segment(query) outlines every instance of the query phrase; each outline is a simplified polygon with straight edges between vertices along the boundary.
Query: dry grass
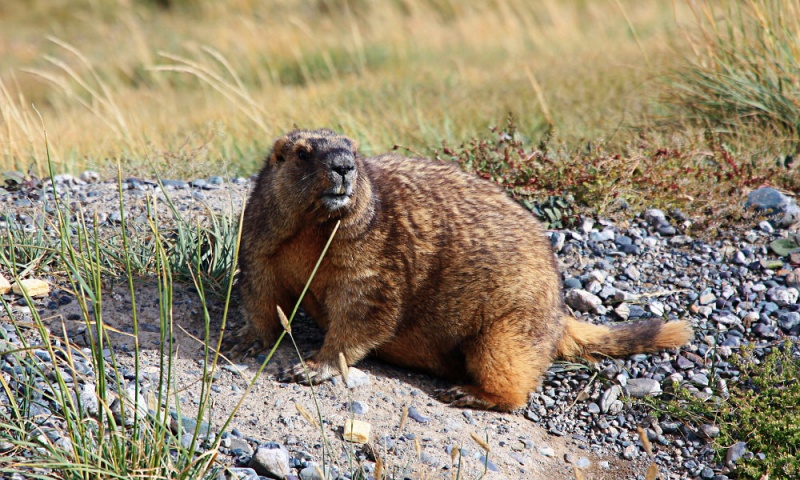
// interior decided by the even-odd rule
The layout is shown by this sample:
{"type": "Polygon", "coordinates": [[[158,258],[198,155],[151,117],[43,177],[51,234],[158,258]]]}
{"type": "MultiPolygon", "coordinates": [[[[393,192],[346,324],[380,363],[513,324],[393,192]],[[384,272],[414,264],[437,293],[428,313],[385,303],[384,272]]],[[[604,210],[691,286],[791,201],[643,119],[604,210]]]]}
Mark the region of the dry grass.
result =
{"type": "Polygon", "coordinates": [[[732,132],[754,127],[763,130],[800,135],[800,79],[797,74],[800,69],[800,0],[747,0],[739,2],[722,2],[702,1],[692,5],[697,25],[692,38],[693,54],[687,58],[687,62],[669,82],[675,95],[672,102],[697,123],[709,125],[732,132]]]}
{"type": "Polygon", "coordinates": [[[691,11],[669,0],[646,2],[606,0],[583,2],[500,0],[463,3],[440,0],[399,0],[391,2],[334,1],[173,1],[169,11],[142,0],[15,1],[0,6],[0,53],[1,169],[24,169],[34,163],[40,170],[43,156],[42,121],[47,129],[58,171],[105,167],[110,159],[121,159],[127,168],[187,175],[224,170],[250,173],[273,137],[294,126],[333,126],[359,138],[366,151],[382,151],[397,143],[427,152],[443,140],[455,145],[502,121],[510,110],[519,118],[520,131],[533,136],[548,123],[541,112],[546,107],[564,140],[619,136],[619,126],[642,123],[649,110],[656,70],[673,59],[677,22],[690,19],[691,11]],[[202,161],[177,166],[168,152],[193,151],[204,146],[202,161]]]}

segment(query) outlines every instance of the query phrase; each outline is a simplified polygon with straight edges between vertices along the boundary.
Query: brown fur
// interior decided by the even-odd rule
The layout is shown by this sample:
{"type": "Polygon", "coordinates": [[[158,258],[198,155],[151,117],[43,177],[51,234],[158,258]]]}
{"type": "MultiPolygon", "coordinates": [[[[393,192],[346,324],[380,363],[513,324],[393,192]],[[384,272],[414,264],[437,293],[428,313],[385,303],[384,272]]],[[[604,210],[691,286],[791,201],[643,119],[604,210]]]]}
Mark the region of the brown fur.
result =
{"type": "Polygon", "coordinates": [[[463,172],[453,165],[389,155],[367,158],[357,157],[355,142],[328,130],[294,131],[277,141],[259,176],[245,210],[240,260],[242,301],[246,324],[238,339],[270,346],[282,329],[275,308],[291,311],[337,221],[342,223],[303,301],[304,309],[326,330],[325,343],[309,363],[311,370],[307,377],[299,367],[287,373],[286,378],[310,382],[322,381],[335,373],[340,351],[351,366],[370,353],[393,364],[424,370],[466,385],[441,393],[441,398],[458,406],[509,410],[523,405],[552,361],[559,356],[623,355],[679,346],[690,340],[691,330],[685,322],[662,323],[654,321],[607,327],[580,322],[566,314],[555,258],[540,222],[494,185],[463,172]]]}

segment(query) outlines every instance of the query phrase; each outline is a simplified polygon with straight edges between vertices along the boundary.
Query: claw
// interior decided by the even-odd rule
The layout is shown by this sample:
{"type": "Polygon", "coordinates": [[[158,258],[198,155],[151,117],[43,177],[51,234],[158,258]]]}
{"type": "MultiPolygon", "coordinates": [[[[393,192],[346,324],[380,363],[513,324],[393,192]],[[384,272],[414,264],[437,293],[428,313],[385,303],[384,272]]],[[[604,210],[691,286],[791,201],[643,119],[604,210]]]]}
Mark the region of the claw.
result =
{"type": "Polygon", "coordinates": [[[319,365],[315,360],[305,360],[305,366],[301,363],[297,363],[282,371],[277,377],[278,382],[287,383],[295,382],[304,385],[317,385],[332,377],[331,368],[319,365]]]}
{"type": "Polygon", "coordinates": [[[494,409],[497,405],[475,394],[472,388],[467,386],[458,386],[447,389],[442,389],[436,390],[435,394],[439,400],[453,407],[483,409],[494,409]]]}

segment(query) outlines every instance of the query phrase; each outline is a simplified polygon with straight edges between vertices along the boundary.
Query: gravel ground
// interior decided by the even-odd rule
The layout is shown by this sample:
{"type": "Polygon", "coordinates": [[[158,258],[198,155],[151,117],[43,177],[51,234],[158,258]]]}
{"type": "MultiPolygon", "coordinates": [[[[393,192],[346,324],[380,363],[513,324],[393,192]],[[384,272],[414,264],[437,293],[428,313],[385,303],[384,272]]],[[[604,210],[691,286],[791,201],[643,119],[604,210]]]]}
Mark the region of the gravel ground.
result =
{"type": "MultiPolygon", "coordinates": [[[[269,377],[298,356],[288,341],[281,346],[223,435],[219,459],[232,468],[220,478],[320,478],[323,445],[330,441],[331,477],[348,478],[351,462],[360,462],[367,475],[373,472],[375,454],[397,478],[450,478],[455,469],[452,448],[461,448],[463,478],[474,478],[486,469],[486,478],[574,478],[578,468],[589,478],[642,478],[649,462],[636,429],[642,427],[652,443],[662,478],[726,479],[724,465],[715,464],[709,442],[720,430],[710,423],[695,429],[671,418],[652,418],[625,399],[660,395],[678,381],[702,399],[726,395],[726,384],[740,375],[728,357],[747,344],[760,356],[788,338],[798,347],[800,270],[797,257],[778,256],[767,246],[797,227],[793,200],[768,192],[750,197],[753,205],[789,213],[745,228],[722,230],[712,243],[685,234],[692,221],[683,212],[651,210],[612,221],[586,219],[579,229],[548,232],[563,271],[567,303],[579,317],[599,324],[650,317],[687,318],[697,330],[694,341],[684,349],[583,365],[559,363],[553,366],[526,409],[509,414],[453,409],[434,400],[433,390],[446,386],[442,381],[368,359],[350,372],[348,386],[340,379],[315,388],[316,402],[310,388],[278,383],[269,377]],[[342,427],[350,417],[372,424],[371,441],[365,446],[342,442],[342,427]],[[317,405],[324,420],[321,431],[300,414],[297,405],[316,416],[317,405]],[[489,456],[471,437],[472,432],[490,440],[489,456]],[[410,414],[401,431],[399,426],[404,407],[410,414]]],[[[7,353],[21,345],[13,321],[30,343],[42,342],[35,331],[29,328],[31,308],[38,309],[56,338],[66,333],[77,354],[86,346],[86,330],[78,304],[60,279],[42,270],[31,275],[53,283],[53,290],[30,305],[12,292],[3,297],[12,305],[12,317],[0,316],[0,370],[6,383],[14,386],[22,367],[7,353]]],[[[174,293],[175,361],[183,415],[190,419],[197,412],[202,365],[203,312],[194,290],[189,285],[177,285],[174,293]]],[[[249,180],[214,177],[191,182],[167,181],[164,188],[182,215],[203,217],[209,213],[238,213],[249,187],[249,180]]],[[[119,229],[118,185],[88,171],[79,178],[58,176],[57,187],[72,212],[96,215],[104,235],[119,229]]],[[[129,389],[138,380],[146,395],[158,374],[159,341],[157,286],[153,277],[136,280],[143,372],[137,380],[130,370],[123,372],[129,389]]],[[[0,197],[1,226],[16,224],[32,232],[54,213],[46,189],[32,183],[0,197]]],[[[125,282],[109,281],[103,299],[104,322],[124,333],[112,334],[112,342],[123,366],[132,367],[131,300],[125,282]]],[[[218,430],[259,367],[255,358],[234,366],[227,364],[216,373],[213,389],[214,413],[206,419],[218,430]]],[[[128,178],[123,184],[127,218],[142,225],[147,219],[147,201],[165,195],[154,182],[128,178]]],[[[52,443],[65,442],[60,423],[50,415],[58,408],[45,398],[33,409],[38,423],[52,443]]],[[[301,352],[308,352],[320,343],[323,334],[303,316],[293,328],[301,352]]],[[[96,376],[89,361],[79,360],[69,376],[90,401],[96,376]]],[[[212,334],[218,332],[224,305],[211,300],[212,334]]],[[[747,451],[745,437],[728,452],[730,460],[760,453],[747,451]]],[[[48,365],[53,360],[44,349],[34,349],[33,360],[48,365]]],[[[9,398],[0,390],[0,416],[8,416],[9,398]]],[[[0,455],[26,455],[0,441],[0,455]]]]}

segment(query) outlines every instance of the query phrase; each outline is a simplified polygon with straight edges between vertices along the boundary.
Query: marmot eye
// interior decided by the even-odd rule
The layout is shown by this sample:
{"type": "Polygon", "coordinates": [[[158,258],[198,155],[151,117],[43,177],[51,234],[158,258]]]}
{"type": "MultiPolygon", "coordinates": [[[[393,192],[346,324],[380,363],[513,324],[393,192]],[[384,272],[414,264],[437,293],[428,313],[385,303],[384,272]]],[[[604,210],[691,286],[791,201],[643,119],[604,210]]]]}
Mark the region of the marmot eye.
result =
{"type": "Polygon", "coordinates": [[[305,149],[299,149],[297,152],[298,158],[303,161],[307,161],[311,159],[311,152],[305,149]]]}

